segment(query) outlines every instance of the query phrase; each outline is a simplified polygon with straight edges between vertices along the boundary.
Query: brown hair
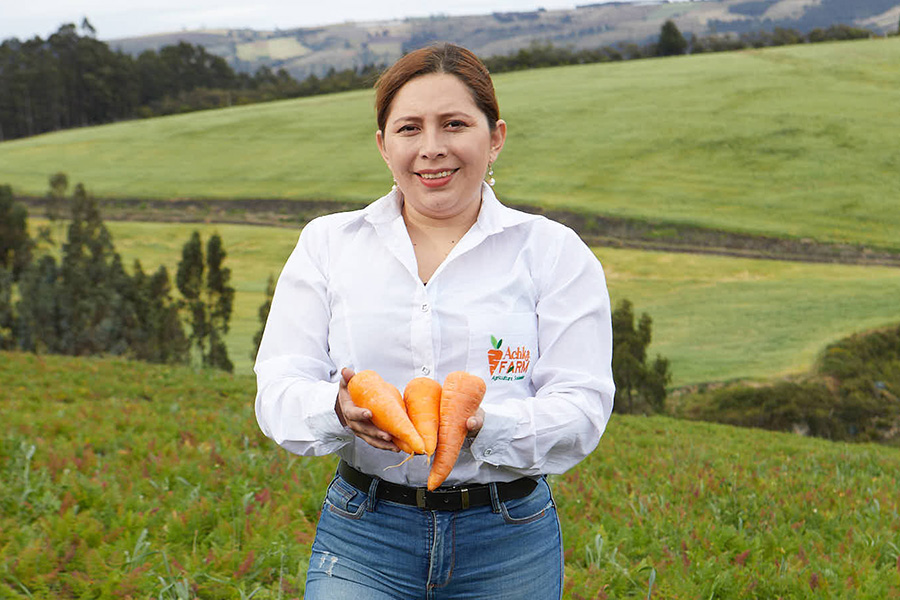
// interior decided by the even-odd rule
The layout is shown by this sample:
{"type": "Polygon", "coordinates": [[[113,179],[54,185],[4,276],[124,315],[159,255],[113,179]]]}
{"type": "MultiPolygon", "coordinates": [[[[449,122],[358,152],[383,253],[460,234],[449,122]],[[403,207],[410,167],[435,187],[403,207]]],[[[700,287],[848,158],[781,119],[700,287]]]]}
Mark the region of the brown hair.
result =
{"type": "Polygon", "coordinates": [[[378,127],[383,133],[392,101],[399,90],[408,82],[416,77],[428,74],[443,73],[455,75],[468,87],[472,94],[474,102],[487,117],[490,129],[493,131],[499,118],[499,108],[491,78],[487,69],[480,59],[472,52],[460,46],[448,43],[442,43],[419,49],[405,55],[399,59],[381,75],[375,85],[376,93],[375,103],[378,127]]]}

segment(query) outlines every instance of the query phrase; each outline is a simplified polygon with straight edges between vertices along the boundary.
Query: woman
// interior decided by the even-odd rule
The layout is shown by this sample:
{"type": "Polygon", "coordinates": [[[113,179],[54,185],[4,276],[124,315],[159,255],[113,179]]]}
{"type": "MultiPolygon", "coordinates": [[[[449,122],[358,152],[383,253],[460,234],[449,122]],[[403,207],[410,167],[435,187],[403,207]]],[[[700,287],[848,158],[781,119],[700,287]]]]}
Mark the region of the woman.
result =
{"type": "Polygon", "coordinates": [[[306,599],[499,598],[540,600],[561,597],[563,570],[560,524],[545,475],[567,471],[596,447],[612,411],[611,336],[609,300],[601,265],[574,232],[556,222],[502,206],[485,180],[504,145],[506,132],[487,69],[470,51],[446,43],[404,55],[376,83],[376,144],[395,181],[394,190],[362,210],[321,217],[307,224],[279,279],[255,369],[258,376],[257,419],[264,433],[289,451],[304,455],[338,454],[343,459],[326,495],[307,574],[306,599]],[[488,388],[480,409],[467,423],[470,436],[443,488],[425,494],[429,463],[419,455],[397,468],[384,469],[399,462],[391,436],[372,425],[369,412],[353,405],[346,388],[354,369],[373,369],[401,390],[415,376],[433,377],[440,383],[449,372],[461,369],[482,377],[488,388]]]}

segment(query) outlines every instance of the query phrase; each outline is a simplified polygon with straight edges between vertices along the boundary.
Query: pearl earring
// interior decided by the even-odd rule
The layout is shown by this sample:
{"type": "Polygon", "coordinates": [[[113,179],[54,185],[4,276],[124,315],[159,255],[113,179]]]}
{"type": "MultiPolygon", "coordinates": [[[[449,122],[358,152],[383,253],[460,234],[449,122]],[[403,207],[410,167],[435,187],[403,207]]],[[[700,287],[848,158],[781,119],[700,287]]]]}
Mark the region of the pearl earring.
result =
{"type": "Polygon", "coordinates": [[[492,163],[493,162],[489,163],[488,179],[487,182],[489,186],[494,186],[496,181],[494,177],[493,176],[493,172],[492,163]]]}
{"type": "Polygon", "coordinates": [[[393,179],[393,184],[391,190],[392,192],[397,190],[398,188],[398,184],[396,180],[397,179],[393,179]]]}

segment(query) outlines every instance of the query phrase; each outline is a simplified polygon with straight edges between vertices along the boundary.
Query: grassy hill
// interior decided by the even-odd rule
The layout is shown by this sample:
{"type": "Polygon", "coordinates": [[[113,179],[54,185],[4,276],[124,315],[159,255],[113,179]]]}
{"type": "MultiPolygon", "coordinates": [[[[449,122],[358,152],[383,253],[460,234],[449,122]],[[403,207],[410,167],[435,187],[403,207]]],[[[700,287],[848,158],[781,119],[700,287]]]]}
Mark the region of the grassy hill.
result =
{"type": "MultiPolygon", "coordinates": [[[[334,458],[301,458],[288,455],[260,434],[253,415],[254,381],[250,378],[125,362],[0,353],[0,399],[4,414],[0,452],[0,597],[64,600],[70,598],[250,598],[261,600],[301,597],[312,537],[324,490],[336,464],[334,458]]],[[[900,598],[900,522],[895,473],[900,469],[900,453],[894,448],[832,443],[798,436],[694,422],[614,415],[597,451],[567,474],[552,477],[566,548],[566,598],[704,598],[900,598]]]]}
{"type": "MultiPolygon", "coordinates": [[[[495,168],[499,196],[504,200],[730,230],[900,249],[900,211],[895,210],[900,153],[893,139],[900,123],[897,91],[900,87],[900,37],[867,41],[787,47],[744,52],[556,68],[498,75],[496,79],[502,114],[511,128],[506,148],[495,168]]],[[[390,178],[374,146],[374,118],[371,91],[354,92],[68,131],[0,144],[0,178],[22,194],[43,194],[49,174],[62,170],[102,197],[324,198],[365,202],[388,191],[390,178]]]]}

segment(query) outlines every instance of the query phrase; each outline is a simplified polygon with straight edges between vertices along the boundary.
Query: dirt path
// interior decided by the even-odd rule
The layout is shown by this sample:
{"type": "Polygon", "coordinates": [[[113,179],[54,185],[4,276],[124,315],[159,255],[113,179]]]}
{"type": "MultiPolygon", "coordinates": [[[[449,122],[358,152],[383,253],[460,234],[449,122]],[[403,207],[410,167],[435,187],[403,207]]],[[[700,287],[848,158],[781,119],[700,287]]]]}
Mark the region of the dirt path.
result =
{"type": "MultiPolygon", "coordinates": [[[[586,243],[593,246],[632,248],[653,251],[696,253],[763,259],[827,263],[900,267],[900,252],[854,245],[824,243],[815,241],[736,233],[672,223],[656,223],[631,219],[593,215],[521,205],[514,207],[525,211],[541,214],[566,224],[579,233],[586,243]]],[[[258,199],[254,200],[193,200],[99,199],[105,220],[246,224],[298,228],[314,217],[334,212],[362,208],[360,204],[322,200],[318,201],[258,199]]],[[[34,217],[44,216],[47,204],[47,198],[18,197],[34,217]]]]}

